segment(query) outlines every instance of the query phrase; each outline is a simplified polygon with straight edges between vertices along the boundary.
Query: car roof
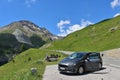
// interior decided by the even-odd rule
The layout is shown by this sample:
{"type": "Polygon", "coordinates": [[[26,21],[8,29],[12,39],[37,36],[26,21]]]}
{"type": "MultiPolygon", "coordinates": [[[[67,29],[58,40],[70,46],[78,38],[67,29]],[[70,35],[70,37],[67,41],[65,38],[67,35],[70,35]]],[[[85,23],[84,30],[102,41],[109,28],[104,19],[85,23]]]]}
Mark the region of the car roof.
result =
{"type": "Polygon", "coordinates": [[[82,54],[87,55],[85,54],[90,54],[90,52],[76,52],[74,53],[82,54]]]}
{"type": "Polygon", "coordinates": [[[90,53],[95,53],[99,54],[99,52],[74,52],[77,53],[81,53],[85,55],[92,54],[90,53]]]}

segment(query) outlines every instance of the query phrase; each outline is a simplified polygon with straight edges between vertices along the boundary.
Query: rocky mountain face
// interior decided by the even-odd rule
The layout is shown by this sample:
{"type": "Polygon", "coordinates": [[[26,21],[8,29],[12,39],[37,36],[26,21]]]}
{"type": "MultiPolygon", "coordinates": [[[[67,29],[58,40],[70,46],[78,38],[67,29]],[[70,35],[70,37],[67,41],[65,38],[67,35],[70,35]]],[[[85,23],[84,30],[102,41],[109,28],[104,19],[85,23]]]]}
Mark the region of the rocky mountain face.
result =
{"type": "Polygon", "coordinates": [[[12,57],[12,56],[24,51],[30,48],[34,48],[32,47],[36,48],[40,47],[46,43],[52,41],[53,41],[60,38],[60,37],[54,35],[47,30],[48,29],[42,28],[29,21],[23,20],[20,21],[14,22],[6,26],[0,28],[0,65],[1,65],[9,61],[12,57]]]}

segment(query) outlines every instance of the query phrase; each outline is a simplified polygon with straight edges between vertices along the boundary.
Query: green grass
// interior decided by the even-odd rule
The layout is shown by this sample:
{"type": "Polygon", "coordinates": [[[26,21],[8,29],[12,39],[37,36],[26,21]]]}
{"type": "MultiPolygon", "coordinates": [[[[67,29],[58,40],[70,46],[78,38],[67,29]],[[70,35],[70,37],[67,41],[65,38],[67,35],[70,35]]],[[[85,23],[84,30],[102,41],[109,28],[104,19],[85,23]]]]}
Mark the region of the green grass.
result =
{"type": "Polygon", "coordinates": [[[36,49],[30,49],[16,56],[14,60],[16,62],[11,61],[7,64],[4,65],[0,67],[0,80],[42,80],[42,78],[46,65],[48,65],[57,64],[60,60],[66,56],[67,55],[64,55],[60,53],[46,50],[36,49]],[[47,54],[59,54],[61,56],[57,62],[49,62],[43,61],[46,55],[47,54]],[[37,68],[37,73],[33,75],[30,70],[32,68],[37,68]],[[31,60],[28,59],[31,58],[31,60]]]}
{"type": "Polygon", "coordinates": [[[120,16],[110,19],[104,20],[96,24],[92,25],[89,26],[83,29],[70,34],[63,39],[64,40],[59,40],[52,43],[51,42],[51,46],[47,48],[50,49],[62,50],[75,51],[102,51],[111,49],[115,48],[119,48],[120,46],[120,16]],[[115,29],[112,31],[110,30],[115,29]]]}

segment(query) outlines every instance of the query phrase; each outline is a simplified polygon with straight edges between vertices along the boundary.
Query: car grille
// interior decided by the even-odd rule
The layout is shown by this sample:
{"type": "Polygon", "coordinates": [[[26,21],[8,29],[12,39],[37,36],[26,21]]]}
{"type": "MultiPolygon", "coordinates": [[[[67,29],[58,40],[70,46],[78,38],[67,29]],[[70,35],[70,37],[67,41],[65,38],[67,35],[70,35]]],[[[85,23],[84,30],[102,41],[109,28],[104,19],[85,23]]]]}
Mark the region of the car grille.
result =
{"type": "Polygon", "coordinates": [[[59,67],[68,67],[68,66],[60,64],[59,63],[59,67]]]}

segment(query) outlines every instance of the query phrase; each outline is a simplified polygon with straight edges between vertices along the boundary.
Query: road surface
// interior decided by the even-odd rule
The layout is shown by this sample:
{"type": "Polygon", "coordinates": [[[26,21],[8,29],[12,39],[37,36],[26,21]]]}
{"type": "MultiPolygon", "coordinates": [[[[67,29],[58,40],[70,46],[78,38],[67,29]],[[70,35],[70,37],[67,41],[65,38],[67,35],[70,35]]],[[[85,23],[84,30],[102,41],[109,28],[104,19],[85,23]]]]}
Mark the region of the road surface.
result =
{"type": "Polygon", "coordinates": [[[120,69],[108,66],[104,66],[104,69],[99,71],[86,73],[83,75],[77,75],[63,74],[59,73],[59,71],[57,69],[57,65],[50,65],[52,66],[47,66],[44,74],[43,80],[120,80],[120,74],[119,76],[120,72],[120,69]]]}
{"type": "MultiPolygon", "coordinates": [[[[119,76],[120,72],[120,61],[119,59],[115,59],[109,58],[105,56],[103,58],[104,66],[103,64],[103,69],[99,71],[92,72],[86,73],[83,75],[77,75],[63,74],[59,73],[58,68],[58,66],[57,65],[53,65],[47,66],[43,76],[43,80],[120,80],[120,74],[119,76]]],[[[60,51],[58,52],[63,52],[65,54],[69,54],[69,55],[73,52],[64,51],[60,51]]]]}

